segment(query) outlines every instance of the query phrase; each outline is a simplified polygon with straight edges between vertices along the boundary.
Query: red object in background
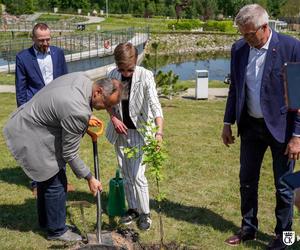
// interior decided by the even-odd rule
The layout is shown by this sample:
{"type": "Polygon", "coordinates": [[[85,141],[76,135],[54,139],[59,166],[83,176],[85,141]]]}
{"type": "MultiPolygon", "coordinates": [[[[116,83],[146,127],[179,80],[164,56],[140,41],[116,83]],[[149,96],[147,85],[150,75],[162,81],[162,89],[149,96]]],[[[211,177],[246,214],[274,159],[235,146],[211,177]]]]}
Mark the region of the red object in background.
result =
{"type": "Polygon", "coordinates": [[[105,49],[109,49],[110,45],[110,44],[109,40],[105,40],[104,43],[104,47],[105,49]]]}

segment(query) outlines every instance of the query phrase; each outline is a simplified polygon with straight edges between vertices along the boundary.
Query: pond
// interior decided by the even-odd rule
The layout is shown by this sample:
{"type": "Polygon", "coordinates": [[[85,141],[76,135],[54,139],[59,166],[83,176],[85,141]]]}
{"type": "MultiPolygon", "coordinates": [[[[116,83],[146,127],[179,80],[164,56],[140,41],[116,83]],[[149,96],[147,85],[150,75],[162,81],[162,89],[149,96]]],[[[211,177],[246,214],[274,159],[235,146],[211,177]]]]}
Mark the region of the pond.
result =
{"type": "MultiPolygon", "coordinates": [[[[225,77],[230,71],[230,57],[229,53],[218,53],[216,54],[195,55],[177,56],[168,57],[164,56],[163,57],[159,56],[157,59],[157,67],[156,72],[160,71],[165,72],[172,70],[174,74],[179,75],[179,80],[191,80],[195,79],[195,70],[208,70],[210,80],[218,80],[223,81],[225,77]]],[[[143,65],[148,68],[155,72],[155,57],[151,56],[146,56],[143,65]]]]}
{"type": "Polygon", "coordinates": [[[163,72],[167,72],[171,70],[174,72],[172,73],[179,75],[179,79],[182,80],[190,80],[195,79],[195,70],[208,70],[209,74],[209,79],[212,80],[219,80],[223,81],[225,77],[229,72],[230,68],[230,59],[223,59],[222,58],[218,59],[200,60],[199,60],[183,62],[183,63],[170,64],[160,68],[157,70],[161,70],[163,72]]]}

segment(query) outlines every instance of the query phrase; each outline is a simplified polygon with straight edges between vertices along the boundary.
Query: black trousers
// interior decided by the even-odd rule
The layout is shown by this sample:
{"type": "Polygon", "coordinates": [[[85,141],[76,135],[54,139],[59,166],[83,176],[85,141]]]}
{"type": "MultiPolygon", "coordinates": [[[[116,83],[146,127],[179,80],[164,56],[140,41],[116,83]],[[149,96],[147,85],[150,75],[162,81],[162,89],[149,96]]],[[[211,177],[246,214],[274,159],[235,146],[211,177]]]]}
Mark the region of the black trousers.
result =
{"type": "Polygon", "coordinates": [[[295,162],[292,160],[288,160],[288,156],[284,154],[286,147],[286,143],[280,143],[273,138],[266,125],[263,119],[258,119],[247,116],[245,124],[241,132],[240,165],[240,187],[241,203],[242,225],[242,229],[251,233],[257,231],[258,227],[257,213],[258,209],[258,186],[261,166],[264,155],[269,146],[272,154],[273,166],[274,182],[276,190],[276,206],[275,210],[276,222],[275,233],[280,234],[284,231],[290,231],[292,226],[293,208],[293,192],[283,184],[280,182],[283,176],[292,172],[294,167],[295,162]]]}
{"type": "Polygon", "coordinates": [[[66,223],[66,208],[67,186],[67,179],[66,174],[64,169],[61,169],[56,175],[49,179],[43,182],[37,182],[37,204],[38,218],[40,227],[47,229],[48,233],[48,236],[59,236],[67,231],[66,223]]]}

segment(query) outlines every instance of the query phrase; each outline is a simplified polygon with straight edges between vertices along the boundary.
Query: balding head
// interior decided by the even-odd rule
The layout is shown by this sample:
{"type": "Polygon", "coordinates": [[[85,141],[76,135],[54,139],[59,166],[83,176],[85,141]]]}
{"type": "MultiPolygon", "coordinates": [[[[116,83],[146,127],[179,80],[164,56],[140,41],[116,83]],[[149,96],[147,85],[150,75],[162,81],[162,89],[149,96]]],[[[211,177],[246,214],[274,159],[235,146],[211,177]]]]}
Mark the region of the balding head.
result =
{"type": "Polygon", "coordinates": [[[96,80],[93,85],[92,96],[92,107],[96,109],[96,110],[103,109],[107,109],[119,103],[121,99],[122,90],[122,86],[121,82],[115,79],[103,78],[105,79],[96,80]]]}

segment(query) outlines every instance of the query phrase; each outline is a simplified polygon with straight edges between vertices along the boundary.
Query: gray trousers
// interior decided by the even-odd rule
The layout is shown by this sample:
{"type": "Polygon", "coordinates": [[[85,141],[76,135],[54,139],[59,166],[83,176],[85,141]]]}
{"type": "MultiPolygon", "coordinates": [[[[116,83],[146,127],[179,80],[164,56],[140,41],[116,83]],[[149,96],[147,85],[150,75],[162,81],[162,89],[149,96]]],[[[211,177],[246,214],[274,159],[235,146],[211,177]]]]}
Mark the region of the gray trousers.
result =
{"type": "Polygon", "coordinates": [[[145,166],[146,165],[142,164],[143,160],[143,156],[141,148],[144,144],[143,138],[136,129],[128,129],[128,135],[119,135],[115,145],[115,150],[117,155],[118,163],[121,169],[122,174],[124,181],[124,185],[126,197],[127,202],[130,209],[137,209],[140,213],[144,213],[146,214],[150,213],[149,202],[149,197],[148,184],[147,180],[145,176],[145,166]],[[124,153],[124,148],[129,147],[133,147],[137,146],[140,152],[133,158],[128,159],[124,153]]]}

